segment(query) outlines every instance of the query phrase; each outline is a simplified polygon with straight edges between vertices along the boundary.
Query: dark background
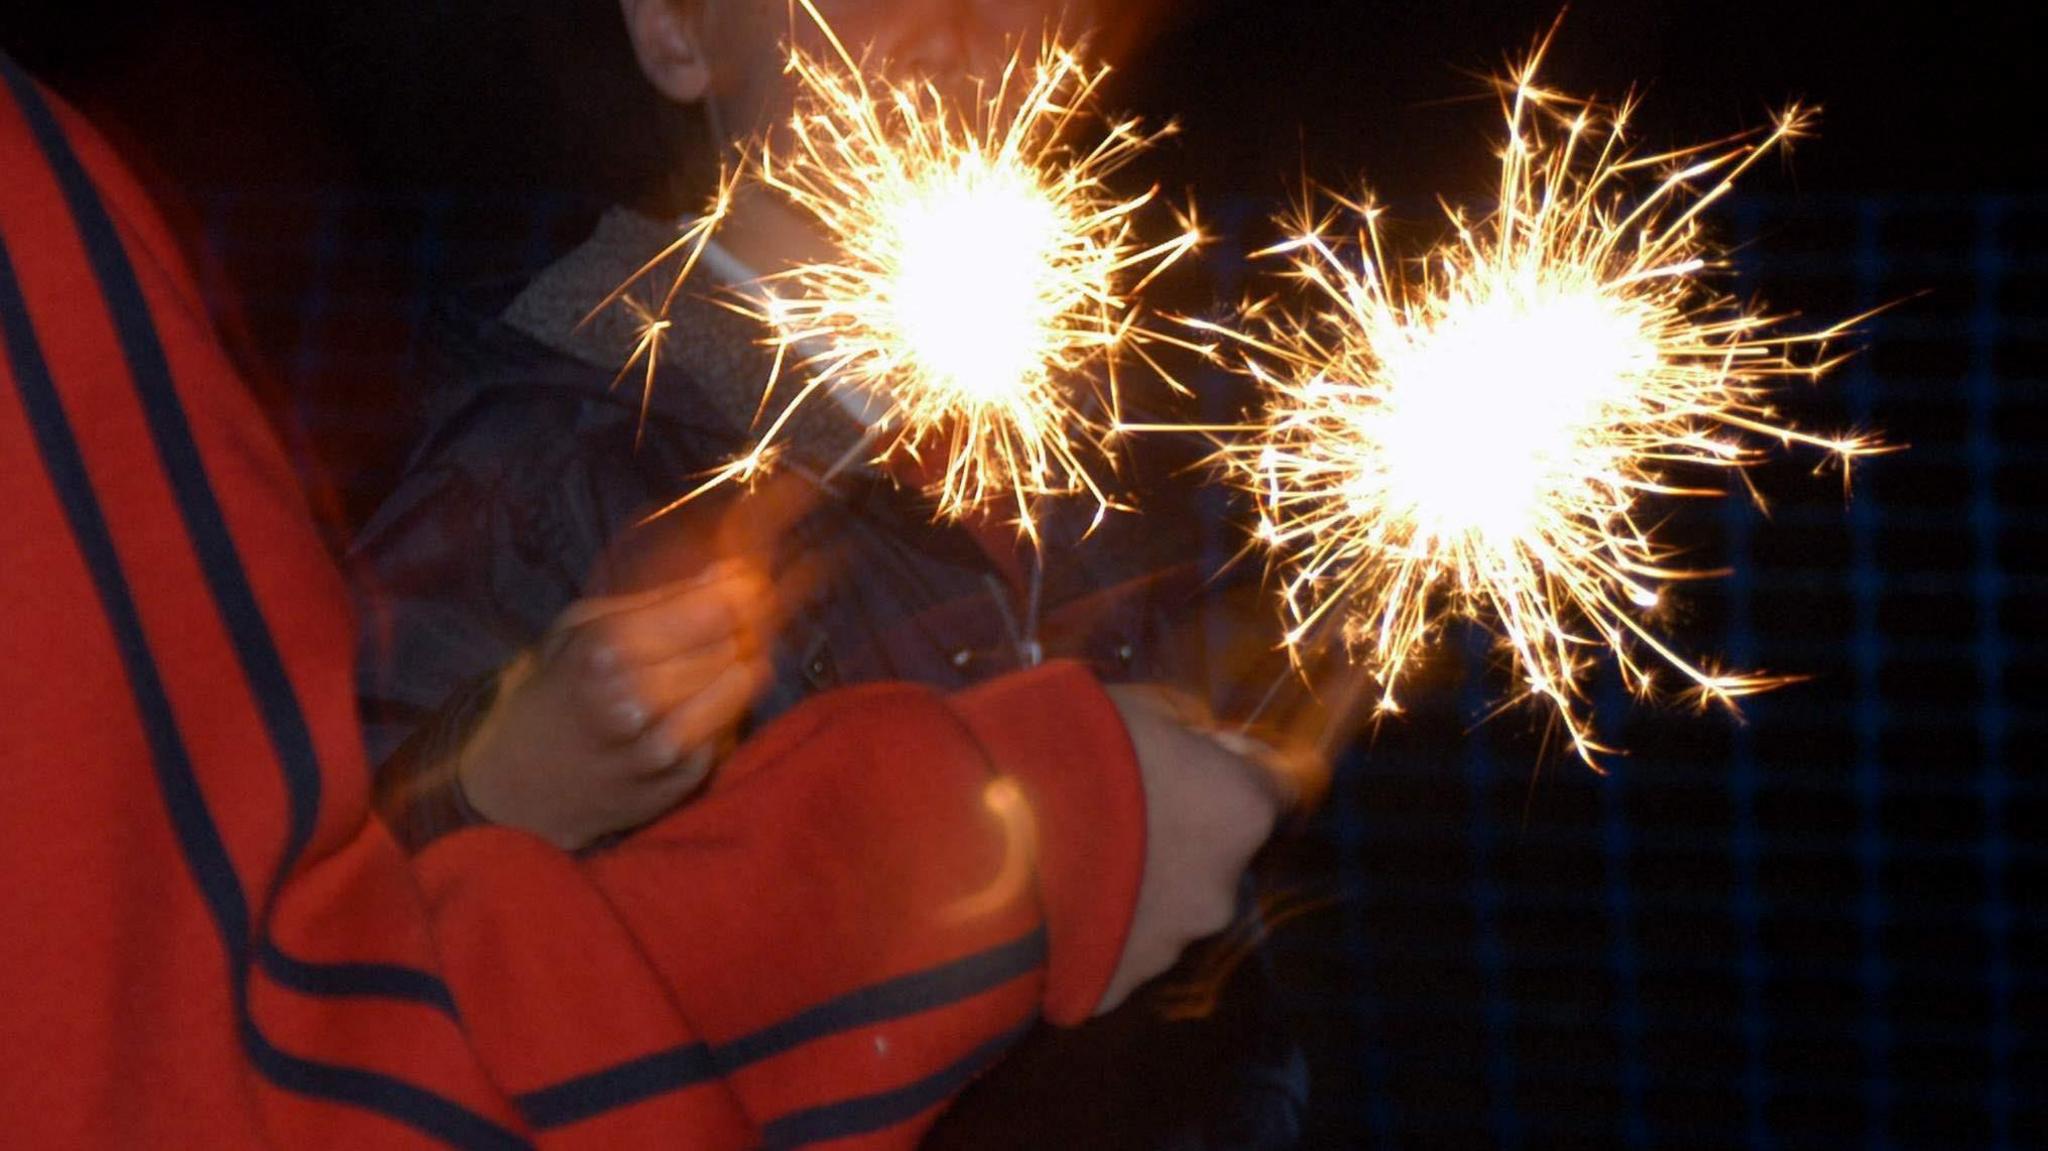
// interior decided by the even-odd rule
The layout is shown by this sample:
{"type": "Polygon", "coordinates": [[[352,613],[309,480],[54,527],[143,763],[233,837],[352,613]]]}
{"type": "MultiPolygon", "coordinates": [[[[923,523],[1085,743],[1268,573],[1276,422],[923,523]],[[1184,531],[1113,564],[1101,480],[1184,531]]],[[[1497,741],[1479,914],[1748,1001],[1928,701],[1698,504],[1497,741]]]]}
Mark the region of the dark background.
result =
{"type": "MultiPolygon", "coordinates": [[[[1671,530],[1733,577],[1692,589],[1669,627],[1686,649],[1811,678],[1748,705],[1746,722],[1636,705],[1603,687],[1601,725],[1632,753],[1604,777],[1550,757],[1527,715],[1479,723],[1501,678],[1481,636],[1454,636],[1408,693],[1416,710],[1343,758],[1329,803],[1304,835],[1275,853],[1268,884],[1285,905],[1314,908],[1275,932],[1270,948],[1312,1060],[1315,1146],[2048,1147],[2048,781],[2042,771],[2045,578],[2028,545],[2048,524],[2039,473],[2048,443],[2048,193],[2036,175],[2046,100],[2032,94],[2043,22],[2017,7],[1581,1],[1568,13],[1545,75],[1573,93],[1644,92],[1641,139],[1675,145],[1750,126],[1794,96],[1825,106],[1822,133],[1714,213],[1747,294],[1823,319],[1903,300],[1865,330],[1865,352],[1818,389],[1794,389],[1787,409],[1816,426],[1876,426],[1911,449],[1858,468],[1852,497],[1798,456],[1759,470],[1769,516],[1736,499],[1681,508],[1671,530]]],[[[369,0],[351,5],[7,0],[0,42],[91,114],[144,172],[200,266],[227,339],[277,415],[338,543],[381,494],[410,433],[414,330],[437,294],[477,277],[525,274],[575,242],[598,208],[658,173],[679,131],[640,91],[610,0],[369,0]]],[[[1237,254],[1267,234],[1262,219],[1303,179],[1371,183],[1392,207],[1398,238],[1429,239],[1438,191],[1488,188],[1497,115],[1476,78],[1527,47],[1557,13],[1545,3],[1170,3],[1114,94],[1119,104],[1185,123],[1152,174],[1170,188],[1196,189],[1223,236],[1201,275],[1172,288],[1197,305],[1253,287],[1237,254]]],[[[1226,412],[1238,397],[1212,379],[1204,403],[1226,412]]]]}

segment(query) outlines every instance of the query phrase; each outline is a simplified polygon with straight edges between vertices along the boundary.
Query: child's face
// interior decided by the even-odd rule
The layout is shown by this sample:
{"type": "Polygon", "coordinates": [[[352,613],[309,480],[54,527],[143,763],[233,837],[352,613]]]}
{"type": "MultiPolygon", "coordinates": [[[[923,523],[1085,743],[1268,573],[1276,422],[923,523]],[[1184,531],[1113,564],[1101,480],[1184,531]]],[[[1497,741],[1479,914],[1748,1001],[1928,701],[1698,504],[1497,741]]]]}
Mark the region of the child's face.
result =
{"type": "MultiPolygon", "coordinates": [[[[1100,0],[813,0],[836,35],[857,56],[865,52],[871,62],[891,76],[916,76],[948,86],[994,75],[1020,43],[1030,44],[1050,29],[1072,38],[1090,31],[1100,0]]],[[[800,7],[786,0],[671,0],[683,4],[710,75],[704,98],[728,136],[749,135],[787,113],[794,97],[783,71],[785,42],[793,35],[797,44],[813,54],[830,51],[822,33],[800,7]]]]}
{"type": "MultiPolygon", "coordinates": [[[[787,119],[796,91],[784,69],[789,41],[816,57],[831,53],[824,33],[795,0],[622,0],[626,21],[643,73],[670,100],[702,106],[722,143],[752,139],[787,119]]],[[[1015,50],[1034,51],[1042,36],[1056,31],[1067,43],[1098,32],[1098,21],[1127,29],[1155,0],[813,0],[820,15],[850,52],[893,79],[916,77],[952,91],[956,98],[971,96],[971,82],[994,80],[1015,50]]],[[[765,272],[825,255],[824,242],[807,219],[764,196],[743,197],[721,225],[719,245],[745,266],[765,272]]]]}

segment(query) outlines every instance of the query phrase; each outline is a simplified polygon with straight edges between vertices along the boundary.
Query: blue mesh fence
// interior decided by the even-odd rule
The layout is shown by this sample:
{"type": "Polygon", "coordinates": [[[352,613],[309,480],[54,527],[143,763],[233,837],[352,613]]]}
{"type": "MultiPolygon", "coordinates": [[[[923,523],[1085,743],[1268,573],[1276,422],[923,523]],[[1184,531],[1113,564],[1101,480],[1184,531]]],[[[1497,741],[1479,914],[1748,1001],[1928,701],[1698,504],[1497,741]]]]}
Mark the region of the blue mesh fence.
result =
{"type": "MultiPolygon", "coordinates": [[[[1808,679],[1747,703],[1744,719],[1635,704],[1610,681],[1599,690],[1600,724],[1632,752],[1603,777],[1555,756],[1539,763],[1540,732],[1520,713],[1481,723],[1500,674],[1483,635],[1454,636],[1411,692],[1412,710],[1342,757],[1328,803],[1302,837],[1277,851],[1270,886],[1317,905],[1276,932],[1270,945],[1315,1071],[1315,1146],[1925,1147],[2048,1147],[2048,776],[2041,771],[2048,578],[2028,547],[2048,524],[2048,200],[1946,198],[1737,202],[1719,217],[1739,244],[1737,288],[1823,320],[1903,299],[1867,325],[1860,354],[1819,387],[1792,386],[1786,411],[1813,427],[1871,426],[1911,449],[1857,467],[1852,493],[1796,452],[1756,474],[1768,513],[1738,497],[1681,508],[1671,529],[1730,576],[1688,589],[1669,627],[1688,649],[1808,679]]],[[[593,206],[565,198],[457,193],[371,196],[288,189],[229,189],[197,198],[222,316],[275,389],[309,475],[324,478],[346,523],[373,506],[411,435],[412,337],[437,295],[470,278],[530,274],[581,234],[593,206]]],[[[1227,239],[1209,266],[1219,295],[1236,295],[1244,272],[1227,239]]],[[[1206,497],[1213,561],[1234,548],[1221,497],[1206,497]]],[[[1213,214],[1237,231],[1255,212],[1242,204],[1213,214]]]]}
{"type": "Polygon", "coordinates": [[[1630,704],[1610,681],[1600,695],[1601,723],[1634,752],[1604,778],[1568,762],[1536,767],[1537,736],[1511,718],[1479,726],[1492,673],[1484,640],[1468,642],[1450,712],[1399,720],[1345,760],[1314,839],[1289,864],[1304,887],[1336,874],[1346,897],[1330,912],[1275,941],[1319,1070],[1318,1139],[1328,1146],[2023,1147],[2048,1140],[2043,944],[2048,935],[2048,778],[2040,771],[2043,572],[2025,556],[2042,523],[2043,420],[2048,414],[2048,206],[2034,200],[1867,200],[1818,204],[1751,201],[1735,207],[1742,287],[1823,318],[1905,299],[1866,327],[1862,353],[1816,390],[1795,389],[1785,407],[1808,425],[1878,427],[1911,450],[1857,467],[1852,496],[1797,456],[1758,475],[1770,512],[1737,498],[1681,510],[1672,529],[1734,573],[1689,591],[1672,630],[1692,648],[1809,679],[1747,703],[1744,722],[1630,704]]]}

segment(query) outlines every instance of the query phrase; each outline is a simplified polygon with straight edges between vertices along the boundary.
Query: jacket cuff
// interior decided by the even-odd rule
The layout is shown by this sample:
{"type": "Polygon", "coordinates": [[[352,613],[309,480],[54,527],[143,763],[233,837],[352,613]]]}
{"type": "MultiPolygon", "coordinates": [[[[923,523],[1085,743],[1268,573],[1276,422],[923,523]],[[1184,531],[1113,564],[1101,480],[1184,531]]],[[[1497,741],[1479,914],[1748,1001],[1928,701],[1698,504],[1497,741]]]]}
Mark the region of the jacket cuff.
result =
{"type": "Polygon", "coordinates": [[[462,751],[487,716],[499,690],[501,675],[493,672],[455,691],[436,713],[418,727],[376,771],[372,787],[372,805],[407,854],[418,854],[440,837],[468,827],[487,825],[491,822],[472,806],[462,785],[457,769],[462,751]]]}
{"type": "Polygon", "coordinates": [[[1058,661],[976,687],[953,697],[953,705],[999,771],[1015,779],[1037,817],[1039,891],[1047,926],[1050,955],[1043,1013],[1050,1023],[1071,1027],[1093,1016],[1122,955],[1137,902],[1146,852],[1145,798],[1133,744],[1116,708],[1092,674],[1080,663],[1058,661]]]}

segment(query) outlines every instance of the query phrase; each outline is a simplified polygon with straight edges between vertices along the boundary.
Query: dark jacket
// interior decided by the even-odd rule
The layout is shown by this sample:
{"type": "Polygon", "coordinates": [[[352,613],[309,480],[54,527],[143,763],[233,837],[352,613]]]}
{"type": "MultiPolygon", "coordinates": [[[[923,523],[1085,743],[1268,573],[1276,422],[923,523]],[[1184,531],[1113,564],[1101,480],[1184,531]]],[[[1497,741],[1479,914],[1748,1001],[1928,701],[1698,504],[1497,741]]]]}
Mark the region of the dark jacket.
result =
{"type": "MultiPolygon", "coordinates": [[[[733,401],[682,368],[688,349],[662,367],[643,424],[637,383],[540,343],[500,319],[510,295],[484,291],[443,308],[430,333],[426,360],[436,379],[426,399],[425,433],[399,484],[351,550],[364,630],[360,688],[372,757],[384,761],[419,733],[471,710],[495,673],[584,592],[682,575],[702,507],[642,524],[643,517],[749,446],[729,416],[733,401]]],[[[823,557],[827,577],[777,643],[775,680],[751,719],[763,723],[824,688],[907,679],[950,690],[1020,667],[1028,593],[1001,533],[936,522],[926,498],[870,472],[843,475],[777,547],[784,563],[823,557]]],[[[1211,1022],[1165,1025],[1145,999],[1077,1033],[1044,1032],[965,1100],[934,1138],[934,1145],[982,1147],[1096,1146],[1265,1148],[1291,1145],[1305,1087],[1297,1056],[1275,1019],[1260,972],[1248,972],[1211,1022]]],[[[1092,506],[1045,516],[1044,622],[1038,632],[1047,658],[1079,659],[1104,679],[1170,679],[1199,665],[1194,637],[1187,516],[1113,516],[1085,541],[1092,506]]]]}
{"type": "MultiPolygon", "coordinates": [[[[663,371],[643,428],[636,395],[613,385],[614,375],[554,352],[494,318],[503,293],[472,296],[442,309],[430,338],[437,378],[427,406],[425,432],[399,484],[350,549],[365,634],[359,680],[371,753],[380,763],[454,694],[487,677],[543,634],[557,614],[595,585],[611,586],[678,574],[676,553],[716,507],[744,496],[732,488],[669,517],[639,522],[748,444],[715,421],[692,417],[690,381],[680,371],[663,371]]],[[[785,560],[823,559],[829,581],[786,630],[777,648],[777,678],[756,711],[756,721],[772,719],[811,693],[844,684],[906,679],[950,690],[1017,668],[1028,603],[1017,577],[1029,560],[991,552],[995,534],[936,522],[924,496],[865,472],[838,477],[787,540],[785,560]]],[[[1193,641],[1178,619],[1189,614],[1194,588],[1169,532],[1120,514],[1079,547],[1079,517],[1064,509],[1048,519],[1042,640],[1047,658],[1078,658],[1111,681],[1164,675],[1159,647],[1193,641]]]]}

